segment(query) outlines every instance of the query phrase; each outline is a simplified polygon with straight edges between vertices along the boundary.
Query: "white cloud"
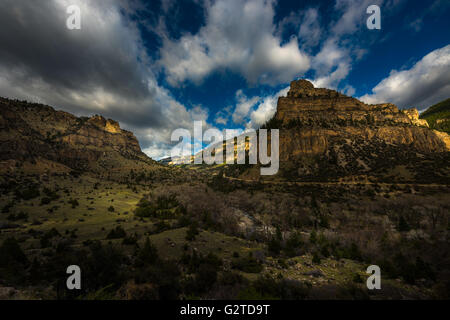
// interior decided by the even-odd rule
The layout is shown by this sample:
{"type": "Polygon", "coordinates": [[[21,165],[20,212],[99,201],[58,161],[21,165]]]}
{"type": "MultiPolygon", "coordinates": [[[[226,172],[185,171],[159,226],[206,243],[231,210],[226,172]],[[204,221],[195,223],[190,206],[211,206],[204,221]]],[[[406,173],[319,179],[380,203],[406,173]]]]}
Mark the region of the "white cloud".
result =
{"type": "Polygon", "coordinates": [[[238,90],[236,94],[237,103],[232,117],[234,122],[238,124],[244,124],[246,129],[252,128],[257,129],[273,117],[277,108],[278,97],[285,96],[289,90],[289,86],[272,95],[247,97],[241,90],[238,90]]]}
{"type": "Polygon", "coordinates": [[[169,83],[176,86],[186,80],[190,80],[199,83],[207,76],[213,72],[227,69],[241,74],[251,83],[259,83],[276,84],[289,81],[305,72],[309,67],[309,58],[299,50],[297,37],[292,37],[288,43],[281,45],[281,39],[274,35],[276,30],[273,24],[274,12],[274,1],[245,0],[219,0],[207,5],[206,12],[206,23],[196,35],[186,34],[177,40],[173,40],[162,34],[163,42],[160,64],[164,67],[169,83]]]}
{"type": "Polygon", "coordinates": [[[233,122],[237,124],[242,123],[243,123],[244,120],[248,115],[252,107],[259,101],[260,97],[256,96],[251,98],[249,98],[243,94],[242,90],[238,90],[236,93],[237,104],[236,105],[234,112],[232,116],[233,122]]]}
{"type": "Polygon", "coordinates": [[[215,123],[225,125],[227,124],[229,120],[232,115],[232,113],[231,111],[233,107],[230,105],[217,112],[215,118],[215,123]]]}
{"type": "Polygon", "coordinates": [[[299,29],[299,37],[301,40],[303,48],[312,47],[318,45],[321,38],[323,32],[320,23],[320,16],[318,10],[314,8],[308,8],[303,14],[301,18],[302,22],[299,29]]]}
{"type": "Polygon", "coordinates": [[[450,44],[444,47],[433,51],[425,56],[410,69],[401,71],[392,70],[387,78],[384,79],[373,88],[371,94],[365,95],[359,98],[367,103],[375,103],[392,102],[403,108],[413,106],[422,109],[447,98],[450,97],[450,44]]]}
{"type": "Polygon", "coordinates": [[[343,12],[343,13],[339,20],[334,25],[332,29],[333,33],[337,35],[351,34],[365,26],[368,16],[366,13],[366,9],[371,5],[376,5],[381,6],[384,0],[336,0],[335,9],[343,12]]]}
{"type": "Polygon", "coordinates": [[[0,17],[3,31],[0,35],[0,95],[3,96],[41,102],[80,115],[90,115],[98,113],[119,121],[122,127],[135,133],[144,151],[152,157],[159,157],[170,151],[170,134],[176,128],[183,127],[190,128],[193,120],[203,120],[206,126],[208,111],[200,106],[189,109],[174,99],[170,92],[158,84],[136,25],[123,14],[123,9],[127,13],[132,10],[128,3],[121,0],[107,1],[81,0],[56,0],[40,2],[23,0],[1,0],[0,5],[0,17]],[[75,31],[68,30],[64,21],[67,17],[66,9],[69,4],[76,4],[80,6],[82,15],[82,29],[75,31]]]}
{"type": "Polygon", "coordinates": [[[247,127],[254,128],[256,129],[265,123],[273,117],[276,111],[277,107],[278,97],[282,96],[286,96],[288,91],[289,91],[289,87],[286,87],[273,95],[264,97],[259,104],[257,108],[250,113],[250,121],[247,125],[247,127]]]}

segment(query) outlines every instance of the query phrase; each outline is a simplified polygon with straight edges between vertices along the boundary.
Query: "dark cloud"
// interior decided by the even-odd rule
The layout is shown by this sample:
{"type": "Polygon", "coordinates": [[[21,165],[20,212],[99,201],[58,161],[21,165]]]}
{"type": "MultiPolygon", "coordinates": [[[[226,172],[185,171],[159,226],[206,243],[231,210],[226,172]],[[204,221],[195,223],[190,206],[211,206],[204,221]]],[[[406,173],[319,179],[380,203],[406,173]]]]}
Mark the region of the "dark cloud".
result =
{"type": "Polygon", "coordinates": [[[185,107],[174,100],[168,91],[159,86],[152,71],[152,63],[146,53],[138,29],[133,21],[125,16],[134,8],[129,3],[118,0],[104,1],[84,0],[73,1],[58,0],[40,1],[18,0],[1,0],[0,5],[0,20],[2,24],[0,30],[0,96],[25,99],[49,104],[79,115],[89,115],[97,113],[118,120],[126,128],[136,132],[144,149],[155,144],[159,145],[170,142],[170,133],[172,128],[189,124],[192,115],[185,107]],[[81,30],[70,30],[66,27],[67,7],[75,3],[81,8],[81,30]]]}

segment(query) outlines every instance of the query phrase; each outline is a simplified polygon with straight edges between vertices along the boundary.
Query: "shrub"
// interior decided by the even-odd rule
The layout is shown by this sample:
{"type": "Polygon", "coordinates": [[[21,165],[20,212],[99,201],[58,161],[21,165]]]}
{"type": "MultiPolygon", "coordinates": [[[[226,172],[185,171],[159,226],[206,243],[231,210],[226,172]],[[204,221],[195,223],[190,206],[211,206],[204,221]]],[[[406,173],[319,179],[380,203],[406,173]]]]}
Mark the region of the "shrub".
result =
{"type": "Polygon", "coordinates": [[[159,257],[158,255],[157,248],[151,243],[149,238],[147,237],[145,242],[142,248],[138,250],[137,254],[136,265],[140,266],[148,264],[152,264],[158,261],[159,257]]]}
{"type": "Polygon", "coordinates": [[[51,201],[52,200],[48,197],[45,197],[41,198],[41,205],[46,205],[50,203],[51,201]]]}
{"type": "Polygon", "coordinates": [[[45,205],[48,204],[52,201],[59,199],[60,196],[53,191],[47,188],[44,188],[43,192],[46,196],[41,199],[41,205],[45,205]]]}
{"type": "Polygon", "coordinates": [[[70,204],[71,204],[72,208],[77,208],[75,207],[79,206],[79,203],[77,199],[72,199],[67,202],[70,204]]]}
{"type": "Polygon", "coordinates": [[[321,259],[319,254],[316,252],[314,252],[312,260],[313,265],[314,264],[319,264],[321,263],[321,259]]]}
{"type": "Polygon", "coordinates": [[[106,238],[109,239],[118,239],[126,237],[126,233],[124,229],[120,226],[117,226],[117,227],[111,230],[108,234],[106,238]]]}
{"type": "Polygon", "coordinates": [[[28,219],[28,213],[21,212],[16,214],[12,213],[9,216],[8,214],[7,220],[11,221],[26,220],[28,219]]]}
{"type": "Polygon", "coordinates": [[[160,196],[152,203],[145,199],[143,199],[139,202],[138,206],[135,211],[135,215],[139,217],[152,217],[164,219],[168,219],[175,218],[177,215],[185,213],[185,209],[178,201],[174,194],[169,196],[160,196]]]}
{"type": "Polygon", "coordinates": [[[0,248],[0,267],[6,267],[12,264],[18,263],[24,265],[28,264],[28,259],[22,250],[19,244],[15,238],[6,238],[0,248]]]}
{"type": "Polygon", "coordinates": [[[14,206],[14,201],[11,201],[8,203],[3,207],[1,212],[4,213],[9,213],[10,209],[14,206]]]}
{"type": "Polygon", "coordinates": [[[130,235],[125,237],[122,242],[123,245],[136,245],[137,243],[137,236],[135,233],[134,235],[130,235]]]}
{"type": "Polygon", "coordinates": [[[285,248],[284,250],[287,256],[292,257],[293,257],[299,254],[298,253],[299,248],[303,246],[303,242],[301,238],[301,235],[297,233],[293,233],[288,239],[286,242],[285,248]]]}
{"type": "Polygon", "coordinates": [[[312,230],[310,234],[310,238],[309,241],[313,244],[315,244],[317,241],[317,234],[315,230],[312,230]]]}
{"type": "Polygon", "coordinates": [[[277,239],[277,238],[273,238],[269,241],[268,246],[268,251],[273,255],[279,255],[280,252],[282,248],[280,240],[277,239]]]}
{"type": "Polygon", "coordinates": [[[199,229],[198,231],[197,225],[194,221],[189,227],[186,233],[186,240],[191,241],[195,240],[196,237],[199,233],[199,229]]]}
{"type": "Polygon", "coordinates": [[[245,257],[233,260],[232,265],[233,268],[240,270],[247,273],[259,273],[263,270],[263,266],[254,258],[249,256],[250,257],[245,257]]]}
{"type": "Polygon", "coordinates": [[[50,240],[56,237],[60,237],[61,236],[59,232],[54,228],[52,228],[44,234],[43,235],[40,240],[41,248],[46,248],[50,246],[51,245],[51,241],[50,240]]]}
{"type": "Polygon", "coordinates": [[[40,192],[38,187],[37,185],[33,185],[22,191],[16,189],[15,194],[18,199],[29,200],[33,199],[40,196],[40,192]]]}
{"type": "Polygon", "coordinates": [[[399,219],[398,226],[398,231],[402,232],[406,232],[410,230],[411,229],[409,225],[403,215],[401,215],[399,219]]]}
{"type": "Polygon", "coordinates": [[[26,269],[29,264],[28,260],[26,256],[15,238],[6,238],[0,247],[0,271],[1,279],[3,283],[10,283],[14,285],[23,282],[26,278],[26,269]]]}

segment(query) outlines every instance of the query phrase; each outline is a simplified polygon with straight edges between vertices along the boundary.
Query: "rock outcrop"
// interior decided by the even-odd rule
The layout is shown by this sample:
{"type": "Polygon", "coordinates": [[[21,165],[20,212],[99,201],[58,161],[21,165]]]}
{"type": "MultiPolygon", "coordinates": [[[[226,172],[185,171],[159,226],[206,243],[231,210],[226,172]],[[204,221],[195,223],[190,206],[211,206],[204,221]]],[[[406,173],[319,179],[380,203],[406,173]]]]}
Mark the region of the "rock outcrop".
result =
{"type": "Polygon", "coordinates": [[[370,105],[336,91],[322,88],[315,88],[311,82],[304,80],[293,81],[286,97],[279,97],[277,111],[273,119],[268,124],[268,128],[280,128],[280,168],[284,168],[285,173],[301,177],[323,175],[352,175],[372,172],[403,164],[408,165],[417,160],[417,164],[425,157],[435,158],[450,152],[449,137],[444,133],[439,133],[428,128],[427,122],[419,118],[417,109],[402,110],[390,103],[370,105]]]}
{"type": "Polygon", "coordinates": [[[337,124],[341,123],[345,124],[358,122],[373,125],[385,125],[389,123],[411,125],[428,127],[427,122],[419,118],[419,114],[416,109],[400,110],[393,104],[389,103],[373,105],[368,105],[352,97],[347,96],[333,90],[322,88],[314,88],[313,84],[306,80],[292,81],[290,90],[286,97],[280,97],[278,101],[276,119],[281,121],[284,125],[292,121],[296,121],[305,122],[309,124],[323,124],[321,123],[337,124]]]}
{"type": "Polygon", "coordinates": [[[135,136],[131,132],[121,129],[118,122],[97,115],[89,118],[85,117],[80,118],[66,112],[58,111],[48,106],[0,98],[0,160],[3,164],[15,161],[20,164],[27,162],[44,164],[49,162],[62,165],[71,170],[84,170],[97,169],[101,166],[107,168],[109,160],[110,168],[118,166],[122,160],[138,161],[150,164],[154,162],[143,153],[135,136]]]}

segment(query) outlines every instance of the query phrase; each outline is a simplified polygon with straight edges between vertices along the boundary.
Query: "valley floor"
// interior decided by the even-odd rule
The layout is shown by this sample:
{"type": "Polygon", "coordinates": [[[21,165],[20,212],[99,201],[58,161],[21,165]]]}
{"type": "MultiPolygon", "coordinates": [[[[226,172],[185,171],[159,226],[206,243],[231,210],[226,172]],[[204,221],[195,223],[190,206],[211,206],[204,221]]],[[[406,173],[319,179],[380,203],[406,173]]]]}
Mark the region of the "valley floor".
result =
{"type": "Polygon", "coordinates": [[[450,202],[448,185],[367,183],[259,182],[229,177],[177,184],[166,181],[145,181],[141,184],[106,181],[87,174],[76,176],[63,174],[48,176],[30,175],[3,179],[0,206],[0,299],[184,299],[423,299],[448,297],[449,275],[448,239],[450,202]],[[66,277],[65,268],[71,264],[80,265],[83,271],[83,290],[77,293],[69,292],[64,286],[66,277]],[[380,265],[382,276],[382,290],[367,290],[367,267],[373,264],[380,265]],[[244,187],[233,185],[236,181],[250,184],[244,187]]]}

